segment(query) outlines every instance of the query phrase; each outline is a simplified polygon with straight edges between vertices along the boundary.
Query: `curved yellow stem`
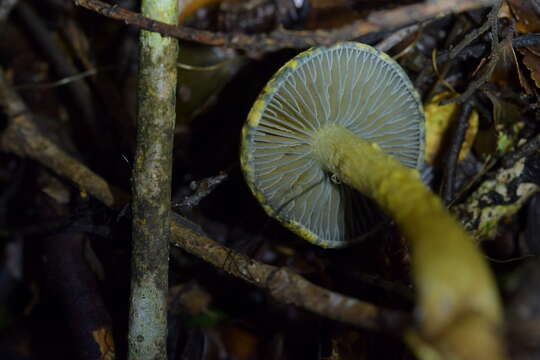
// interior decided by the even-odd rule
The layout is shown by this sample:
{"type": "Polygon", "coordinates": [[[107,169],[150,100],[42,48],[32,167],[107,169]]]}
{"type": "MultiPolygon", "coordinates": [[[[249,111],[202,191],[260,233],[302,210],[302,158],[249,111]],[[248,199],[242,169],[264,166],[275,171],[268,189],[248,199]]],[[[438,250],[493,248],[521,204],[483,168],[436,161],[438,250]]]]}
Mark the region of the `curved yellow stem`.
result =
{"type": "MultiPolygon", "coordinates": [[[[401,232],[410,243],[412,255],[412,273],[417,292],[420,334],[424,339],[438,347],[440,352],[465,360],[468,349],[453,349],[449,341],[457,347],[461,344],[474,345],[470,339],[492,337],[497,340],[497,328],[502,324],[502,313],[494,280],[484,259],[469,236],[445,208],[439,198],[435,195],[421,182],[417,171],[404,166],[380,150],[377,145],[364,141],[342,126],[331,125],[319,130],[312,145],[313,155],[326,170],[335,174],[345,183],[375,200],[385,212],[394,219],[401,232]],[[485,325],[471,327],[469,322],[461,321],[472,316],[485,325]],[[481,334],[476,332],[483,329],[481,334]]],[[[490,351],[482,349],[483,359],[504,359],[500,341],[492,341],[500,346],[490,351]]]]}

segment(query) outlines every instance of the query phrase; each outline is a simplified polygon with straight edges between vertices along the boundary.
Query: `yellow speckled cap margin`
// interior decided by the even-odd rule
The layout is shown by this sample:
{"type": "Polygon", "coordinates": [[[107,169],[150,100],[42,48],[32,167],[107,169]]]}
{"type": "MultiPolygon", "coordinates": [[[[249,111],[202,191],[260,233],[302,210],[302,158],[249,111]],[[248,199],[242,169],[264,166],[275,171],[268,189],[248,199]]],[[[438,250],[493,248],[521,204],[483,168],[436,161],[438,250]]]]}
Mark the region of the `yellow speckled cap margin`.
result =
{"type": "MultiPolygon", "coordinates": [[[[329,47],[322,47],[312,48],[299,54],[281,67],[269,81],[253,105],[242,130],[241,149],[241,166],[247,183],[251,191],[263,207],[267,214],[275,218],[288,228],[300,236],[314,244],[323,247],[339,248],[348,245],[348,242],[334,242],[323,239],[307,227],[271,206],[268,200],[258,187],[254,165],[254,154],[253,150],[255,133],[266,108],[287,78],[296,71],[298,67],[324,52],[342,48],[355,48],[374,55],[383,63],[389,64],[399,77],[404,79],[403,83],[410,96],[414,99],[418,107],[418,111],[423,114],[422,106],[420,98],[403,69],[389,56],[368,45],[354,42],[342,42],[329,47]]],[[[424,128],[422,122],[418,130],[421,135],[420,153],[415,168],[420,169],[423,163],[423,148],[424,128]]]]}

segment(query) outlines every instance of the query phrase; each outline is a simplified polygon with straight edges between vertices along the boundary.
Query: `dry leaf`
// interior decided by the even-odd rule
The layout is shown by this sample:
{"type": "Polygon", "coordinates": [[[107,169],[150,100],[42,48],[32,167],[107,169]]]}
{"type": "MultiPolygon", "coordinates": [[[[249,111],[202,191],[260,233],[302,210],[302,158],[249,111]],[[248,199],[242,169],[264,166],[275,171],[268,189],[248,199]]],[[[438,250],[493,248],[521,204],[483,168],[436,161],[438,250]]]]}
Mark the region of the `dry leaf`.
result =
{"type": "Polygon", "coordinates": [[[259,344],[259,339],[252,333],[239,327],[231,326],[226,326],[221,333],[224,344],[230,357],[239,360],[257,359],[257,351],[259,344]]]}
{"type": "Polygon", "coordinates": [[[516,30],[521,33],[525,33],[536,32],[540,31],[540,15],[535,11],[535,7],[530,3],[534,1],[538,2],[538,0],[507,0],[508,5],[509,5],[513,15],[516,22],[516,30]]]}
{"type": "Polygon", "coordinates": [[[188,313],[193,315],[208,312],[212,297],[207,291],[196,283],[191,283],[187,284],[182,284],[171,287],[169,291],[169,298],[168,296],[169,308],[174,312],[178,312],[177,304],[181,305],[182,309],[181,311],[187,311],[188,313]]]}
{"type": "MultiPolygon", "coordinates": [[[[433,164],[442,150],[446,138],[451,135],[448,131],[454,122],[459,110],[458,104],[453,103],[442,106],[439,105],[439,102],[451,96],[451,92],[443,92],[433,97],[431,101],[424,106],[426,118],[426,142],[425,159],[428,164],[433,164]]],[[[459,160],[462,160],[470,150],[476,136],[478,129],[478,116],[477,112],[473,110],[469,119],[469,126],[466,133],[465,140],[459,155],[459,160]]]]}
{"type": "Polygon", "coordinates": [[[196,12],[198,10],[212,5],[221,2],[221,0],[185,0],[179,2],[180,6],[180,10],[179,23],[181,23],[196,12]]]}
{"type": "Polygon", "coordinates": [[[109,327],[105,327],[95,330],[92,334],[94,339],[99,346],[101,357],[100,355],[100,360],[111,360],[115,359],[115,348],[113,338],[112,331],[109,327]]]}
{"type": "Polygon", "coordinates": [[[534,81],[536,86],[540,89],[540,56],[534,53],[527,48],[519,48],[520,53],[523,54],[523,63],[527,68],[530,71],[531,77],[534,81]]]}

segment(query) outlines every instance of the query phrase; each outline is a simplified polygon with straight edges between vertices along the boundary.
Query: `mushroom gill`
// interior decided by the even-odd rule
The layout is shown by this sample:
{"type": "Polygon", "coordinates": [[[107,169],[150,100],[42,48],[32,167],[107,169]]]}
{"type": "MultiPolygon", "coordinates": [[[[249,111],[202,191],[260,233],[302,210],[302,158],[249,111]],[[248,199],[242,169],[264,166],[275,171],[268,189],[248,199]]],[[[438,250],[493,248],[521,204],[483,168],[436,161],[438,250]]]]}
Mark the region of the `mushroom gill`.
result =
{"type": "Polygon", "coordinates": [[[285,64],[266,86],[249,115],[243,134],[242,161],[248,183],[269,214],[306,239],[323,247],[341,247],[361,238],[385,219],[372,201],[340,181],[335,174],[328,173],[314,157],[312,145],[316,134],[329,125],[336,124],[342,126],[368,142],[374,143],[404,165],[414,168],[421,167],[423,148],[423,114],[419,97],[400,66],[386,55],[369,46],[357,43],[341,43],[329,48],[318,48],[306,51],[285,64]]]}

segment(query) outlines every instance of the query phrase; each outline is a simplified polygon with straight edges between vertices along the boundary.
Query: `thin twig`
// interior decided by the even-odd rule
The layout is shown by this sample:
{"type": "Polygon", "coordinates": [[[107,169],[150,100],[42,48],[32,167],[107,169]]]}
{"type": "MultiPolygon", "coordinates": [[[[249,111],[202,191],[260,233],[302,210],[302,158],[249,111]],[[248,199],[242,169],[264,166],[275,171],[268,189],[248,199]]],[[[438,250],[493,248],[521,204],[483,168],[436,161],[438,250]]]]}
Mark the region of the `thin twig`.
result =
{"type": "MultiPolygon", "coordinates": [[[[15,14],[21,19],[28,30],[32,35],[33,39],[43,51],[52,65],[55,72],[62,78],[67,78],[77,76],[79,72],[63,51],[54,40],[52,36],[39,17],[29,4],[23,1],[19,4],[15,10],[15,14]]],[[[68,91],[81,114],[80,120],[85,124],[84,130],[89,134],[91,139],[100,140],[95,142],[99,147],[106,143],[103,140],[103,136],[106,136],[107,132],[101,131],[98,123],[97,123],[90,89],[86,83],[82,81],[71,82],[66,85],[68,91]]]]}
{"type": "MultiPolygon", "coordinates": [[[[427,24],[423,24],[417,23],[419,24],[414,24],[406,27],[395,32],[391,35],[387,37],[382,41],[376,44],[375,48],[383,52],[387,52],[406,38],[412,34],[420,31],[421,26],[425,26],[427,24]]],[[[433,22],[433,19],[428,20],[433,22]]]]}
{"type": "Polygon", "coordinates": [[[512,46],[516,48],[523,47],[525,47],[537,45],[540,43],[540,33],[527,33],[529,34],[524,34],[520,36],[516,37],[512,40],[512,46]]]}
{"type": "Polygon", "coordinates": [[[509,167],[517,162],[520,158],[529,156],[536,152],[540,150],[540,133],[533,138],[513,152],[508,154],[503,157],[502,162],[503,167],[509,167]]]}
{"type": "Polygon", "coordinates": [[[446,206],[451,209],[456,203],[460,202],[464,195],[470,191],[473,187],[477,187],[486,174],[493,168],[497,161],[489,155],[482,165],[479,171],[475,174],[463,185],[458,189],[456,194],[453,198],[451,202],[446,206]]]}
{"type": "Polygon", "coordinates": [[[467,34],[461,42],[452,49],[449,55],[450,59],[454,59],[464,48],[472,43],[476,39],[481,35],[491,28],[491,29],[495,28],[495,31],[492,31],[492,36],[494,32],[494,37],[492,37],[492,51],[495,49],[494,45],[498,43],[498,38],[496,22],[498,13],[502,5],[502,0],[497,0],[490,11],[488,15],[488,20],[479,28],[472,31],[467,34]]]}
{"type": "Polygon", "coordinates": [[[459,155],[461,151],[467,130],[469,126],[469,118],[473,108],[472,101],[466,101],[461,107],[457,121],[455,132],[453,136],[449,152],[447,158],[445,172],[445,180],[442,195],[445,204],[449,204],[452,200],[454,195],[455,185],[454,187],[455,176],[459,155]]]}
{"type": "MultiPolygon", "coordinates": [[[[466,47],[457,54],[453,59],[454,60],[466,61],[471,58],[478,58],[487,51],[487,46],[483,43],[478,43],[466,47]]],[[[530,33],[518,36],[512,39],[512,47],[516,48],[532,46],[540,44],[540,33],[530,33]]],[[[441,50],[437,55],[437,63],[440,64],[445,63],[450,59],[450,55],[451,51],[441,50]]]]}
{"type": "Polygon", "coordinates": [[[181,202],[173,203],[173,208],[178,208],[182,210],[190,210],[197,206],[200,202],[212,192],[216,187],[226,180],[228,176],[227,173],[222,172],[219,175],[206,178],[200,181],[192,181],[189,186],[194,193],[190,195],[185,197],[181,202]]]}
{"type": "Polygon", "coordinates": [[[137,13],[97,0],[74,0],[75,4],[97,12],[104,16],[118,20],[145,30],[153,31],[179,39],[203,43],[209,45],[225,46],[254,51],[273,51],[285,48],[306,48],[318,45],[329,45],[338,41],[351,40],[369,33],[399,27],[428,19],[445,13],[466,11],[474,8],[491,5],[493,0],[469,0],[439,1],[432,3],[403,6],[393,9],[372,12],[366,20],[361,20],[334,30],[297,31],[287,30],[281,27],[267,34],[224,33],[201,30],[179,26],[175,26],[152,20],[137,13]]]}
{"type": "Polygon", "coordinates": [[[62,176],[66,177],[76,184],[80,189],[89,193],[108,206],[115,208],[125,204],[127,197],[124,193],[109,185],[106,181],[82,164],[73,156],[63,150],[42,132],[34,122],[30,113],[25,104],[19,96],[6,82],[3,73],[0,68],[0,102],[9,118],[7,126],[0,138],[0,148],[18,155],[18,156],[32,158],[62,176]]]}
{"type": "Polygon", "coordinates": [[[31,89],[47,89],[64,86],[70,83],[84,79],[84,78],[96,75],[101,70],[97,69],[90,69],[90,70],[79,73],[73,76],[67,77],[62,78],[56,81],[40,83],[35,83],[23,84],[15,86],[14,89],[18,91],[22,90],[31,89]]]}
{"type": "Polygon", "coordinates": [[[1,1],[0,2],[0,22],[5,21],[13,9],[17,4],[19,0],[3,0],[1,1]]]}
{"type": "MultiPolygon", "coordinates": [[[[465,38],[450,54],[450,59],[453,59],[461,50],[484,32],[491,28],[491,50],[492,50],[490,58],[484,69],[483,73],[473,80],[467,88],[464,93],[456,97],[441,101],[441,105],[446,105],[452,103],[458,103],[463,102],[470,98],[476,91],[488,81],[493,72],[503,50],[502,42],[499,43],[497,15],[502,5],[502,0],[497,0],[488,15],[488,19],[478,31],[473,31],[465,37],[465,38]]],[[[513,34],[510,30],[505,38],[505,41],[511,41],[513,34]]]]}

